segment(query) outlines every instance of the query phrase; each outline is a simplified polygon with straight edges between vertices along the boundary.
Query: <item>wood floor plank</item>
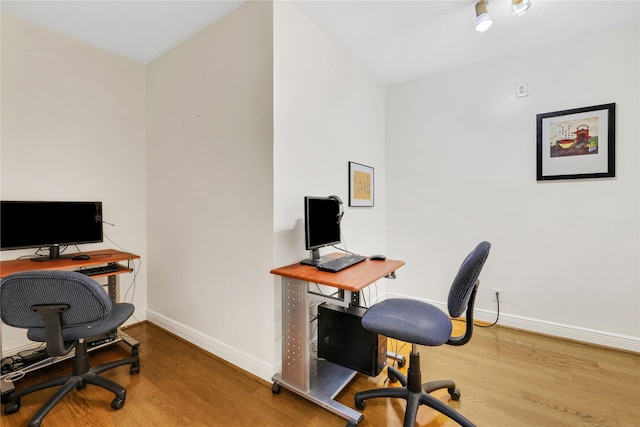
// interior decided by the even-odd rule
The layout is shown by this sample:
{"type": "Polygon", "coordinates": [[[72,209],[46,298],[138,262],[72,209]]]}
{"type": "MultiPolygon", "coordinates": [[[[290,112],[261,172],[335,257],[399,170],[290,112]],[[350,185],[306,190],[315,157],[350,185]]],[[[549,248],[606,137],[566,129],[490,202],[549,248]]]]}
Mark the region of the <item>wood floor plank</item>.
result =
{"type": "MultiPolygon", "coordinates": [[[[487,328],[477,328],[470,343],[461,347],[420,348],[423,381],[453,378],[463,394],[459,402],[452,401],[445,390],[433,394],[482,427],[563,426],[640,427],[640,354],[609,349],[499,327],[487,328]]],[[[345,420],[283,388],[279,395],[272,394],[271,385],[149,323],[144,323],[126,330],[140,341],[141,372],[130,376],[128,367],[120,367],[103,374],[127,388],[127,402],[121,410],[115,411],[110,406],[113,395],[92,385],[70,394],[45,417],[42,427],[99,426],[103,427],[132,425],[157,427],[192,426],[288,426],[322,427],[345,426],[345,420]]],[[[401,426],[404,413],[404,402],[376,398],[367,402],[362,427],[401,426]]],[[[2,427],[24,426],[30,417],[53,392],[50,388],[23,398],[20,412],[1,416],[2,427]]],[[[353,408],[353,396],[355,392],[385,385],[386,370],[377,377],[358,376],[338,397],[339,401],[353,408]]],[[[421,427],[451,427],[457,424],[427,407],[419,409],[417,425],[421,427]]],[[[70,371],[68,363],[63,362],[31,374],[16,383],[17,388],[70,371]]],[[[128,355],[128,351],[118,346],[111,346],[91,353],[92,365],[128,355]]],[[[411,347],[406,344],[400,352],[406,355],[411,347]]]]}

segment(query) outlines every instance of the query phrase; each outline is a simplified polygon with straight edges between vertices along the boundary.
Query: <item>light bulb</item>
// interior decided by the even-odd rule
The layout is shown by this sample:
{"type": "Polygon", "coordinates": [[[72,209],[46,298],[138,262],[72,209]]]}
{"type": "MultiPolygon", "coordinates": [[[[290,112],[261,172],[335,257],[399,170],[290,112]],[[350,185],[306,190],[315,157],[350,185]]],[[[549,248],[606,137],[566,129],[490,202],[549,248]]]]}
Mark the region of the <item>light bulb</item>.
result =
{"type": "Polygon", "coordinates": [[[529,0],[512,0],[512,4],[511,8],[514,15],[521,15],[525,13],[529,8],[531,5],[531,1],[529,0]]]}
{"type": "Polygon", "coordinates": [[[484,0],[478,1],[475,6],[476,12],[475,27],[476,31],[483,32],[487,30],[492,24],[492,20],[488,13],[487,8],[487,3],[484,0]]]}

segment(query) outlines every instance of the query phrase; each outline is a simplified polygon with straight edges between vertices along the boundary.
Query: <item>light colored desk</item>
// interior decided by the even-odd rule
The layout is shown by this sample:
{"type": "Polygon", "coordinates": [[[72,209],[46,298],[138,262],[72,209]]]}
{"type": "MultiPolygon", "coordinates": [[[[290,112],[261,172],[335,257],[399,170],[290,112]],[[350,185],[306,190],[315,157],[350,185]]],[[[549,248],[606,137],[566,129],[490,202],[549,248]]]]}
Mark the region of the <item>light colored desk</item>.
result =
{"type": "MultiPolygon", "coordinates": [[[[62,259],[40,262],[35,262],[26,258],[14,260],[0,261],[0,278],[19,272],[35,270],[75,270],[109,264],[116,265],[117,271],[89,276],[95,278],[107,276],[107,291],[113,303],[118,301],[117,276],[120,274],[133,272],[132,262],[141,256],[112,249],[103,249],[82,253],[90,256],[90,260],[82,260],[62,259]]],[[[112,333],[94,337],[90,341],[90,350],[119,342],[125,343],[131,350],[132,356],[137,356],[139,352],[139,341],[120,331],[116,331],[112,333]]],[[[74,351],[65,356],[53,358],[48,358],[22,369],[26,373],[65,359],[72,357],[74,351]]],[[[14,389],[11,378],[12,372],[0,377],[0,390],[3,395],[14,389]]]]}
{"type": "MultiPolygon", "coordinates": [[[[358,299],[359,291],[382,278],[393,277],[396,270],[404,265],[403,261],[393,260],[373,261],[367,260],[336,273],[323,272],[312,266],[303,265],[298,263],[272,270],[271,273],[282,277],[282,371],[273,377],[273,392],[277,394],[282,386],[346,419],[347,425],[356,426],[363,420],[363,414],[334,400],[335,396],[353,379],[357,372],[329,361],[312,358],[310,352],[310,300],[321,296],[309,290],[309,283],[331,286],[339,290],[337,297],[331,297],[331,303],[347,306],[358,299]]],[[[331,254],[333,258],[342,254],[331,254]]]]}

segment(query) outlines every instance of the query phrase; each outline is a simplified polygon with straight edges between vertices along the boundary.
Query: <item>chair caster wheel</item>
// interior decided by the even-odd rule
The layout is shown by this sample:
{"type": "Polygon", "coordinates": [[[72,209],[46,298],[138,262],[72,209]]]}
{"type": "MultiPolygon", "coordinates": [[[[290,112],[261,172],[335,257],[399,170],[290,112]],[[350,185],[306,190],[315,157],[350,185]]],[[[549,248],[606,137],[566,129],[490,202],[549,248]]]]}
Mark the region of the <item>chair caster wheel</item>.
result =
{"type": "Polygon", "coordinates": [[[355,406],[357,409],[362,411],[363,410],[366,408],[366,401],[361,399],[358,399],[356,396],[355,401],[355,406]]]}
{"type": "Polygon", "coordinates": [[[138,374],[140,371],[140,365],[138,364],[136,365],[132,365],[130,368],[130,374],[133,375],[138,374]]]}
{"type": "Polygon", "coordinates": [[[16,400],[11,400],[7,402],[4,408],[4,413],[7,415],[15,413],[19,411],[21,404],[19,399],[16,400]]]}
{"type": "Polygon", "coordinates": [[[279,394],[281,390],[281,388],[280,384],[274,383],[272,385],[272,393],[275,394],[279,394]]]}
{"type": "Polygon", "coordinates": [[[348,421],[346,425],[346,427],[357,427],[358,424],[354,424],[353,422],[349,421],[348,421]]]}
{"type": "Polygon", "coordinates": [[[3,404],[8,403],[10,400],[10,398],[15,391],[12,391],[4,395],[1,395],[0,398],[0,402],[3,404]]]}
{"type": "Polygon", "coordinates": [[[461,393],[459,389],[457,388],[453,388],[455,389],[448,389],[448,391],[450,395],[452,400],[457,401],[460,399],[461,395],[461,393]]]}
{"type": "Polygon", "coordinates": [[[115,397],[111,403],[111,407],[115,410],[119,410],[120,409],[124,406],[125,402],[125,398],[115,397]]]}

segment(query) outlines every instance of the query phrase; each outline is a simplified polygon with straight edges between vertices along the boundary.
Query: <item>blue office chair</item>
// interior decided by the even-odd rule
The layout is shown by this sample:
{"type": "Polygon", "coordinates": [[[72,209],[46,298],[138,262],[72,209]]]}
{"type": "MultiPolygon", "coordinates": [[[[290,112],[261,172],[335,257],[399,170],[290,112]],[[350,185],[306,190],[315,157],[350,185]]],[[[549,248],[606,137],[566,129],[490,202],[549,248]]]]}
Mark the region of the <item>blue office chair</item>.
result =
{"type": "Polygon", "coordinates": [[[97,385],[114,393],[115,397],[111,403],[113,409],[121,409],[125,402],[126,392],[125,388],[98,374],[122,365],[131,365],[130,374],[137,374],[140,368],[138,357],[131,357],[89,367],[87,338],[114,331],[133,314],[134,305],[126,303],[113,303],[100,284],[83,274],[67,271],[28,271],[10,275],[0,281],[0,316],[5,323],[11,326],[27,329],[27,337],[34,341],[46,343],[47,352],[51,357],[65,356],[75,349],[73,357],[73,374],[51,379],[11,393],[3,399],[5,415],[19,411],[21,397],[36,391],[55,386],[61,386],[56,392],[36,413],[29,422],[28,427],[40,427],[41,421],[60,400],[74,389],[82,390],[89,384],[97,385]]]}
{"type": "Polygon", "coordinates": [[[420,357],[416,345],[431,346],[439,346],[445,344],[459,346],[467,343],[471,339],[473,328],[473,310],[476,292],[479,285],[478,278],[489,253],[491,245],[487,242],[480,242],[462,263],[450,289],[448,300],[449,314],[455,318],[461,316],[466,310],[466,329],[464,335],[452,337],[452,324],[450,318],[438,308],[428,303],[407,299],[388,299],[374,305],[362,316],[362,326],[369,331],[412,344],[408,372],[406,377],[393,367],[388,366],[388,375],[391,380],[399,380],[403,387],[376,389],[355,393],[355,407],[364,411],[367,399],[389,397],[407,400],[403,427],[414,427],[419,406],[424,404],[446,415],[464,427],[473,427],[474,424],[452,408],[430,395],[433,391],[446,388],[453,400],[458,400],[461,395],[454,382],[449,380],[421,383],[420,357]]]}

